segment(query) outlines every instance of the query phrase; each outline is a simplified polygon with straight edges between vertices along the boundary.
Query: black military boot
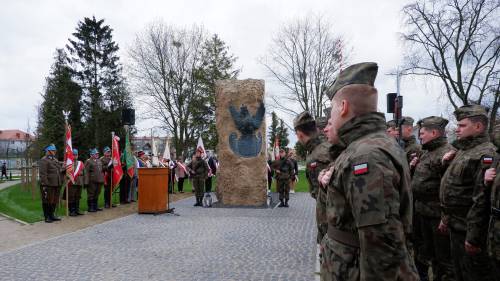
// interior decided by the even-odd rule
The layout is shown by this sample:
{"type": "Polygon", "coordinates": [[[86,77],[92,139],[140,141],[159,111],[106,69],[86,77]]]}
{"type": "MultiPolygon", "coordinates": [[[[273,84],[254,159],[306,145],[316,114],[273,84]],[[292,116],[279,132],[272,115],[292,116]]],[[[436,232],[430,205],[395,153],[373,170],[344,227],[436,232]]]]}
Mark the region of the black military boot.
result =
{"type": "Polygon", "coordinates": [[[94,202],[95,210],[98,211],[103,211],[103,209],[98,207],[98,199],[95,199],[94,202]]]}
{"type": "Polygon", "coordinates": [[[285,202],[284,207],[289,207],[288,203],[288,199],[286,199],[285,202]]]}
{"type": "Polygon", "coordinates": [[[79,216],[83,215],[83,213],[80,213],[79,205],[80,205],[79,201],[78,201],[73,204],[75,204],[74,206],[76,215],[79,216]]]}
{"type": "Polygon", "coordinates": [[[55,216],[56,206],[56,204],[50,204],[50,216],[53,221],[60,221],[61,219],[59,217],[55,216]]]}
{"type": "Polygon", "coordinates": [[[96,209],[95,211],[93,200],[88,200],[87,202],[88,208],[88,212],[96,212],[96,209]]]}
{"type": "Polygon", "coordinates": [[[48,211],[49,207],[48,209],[48,204],[44,203],[43,202],[42,207],[43,211],[46,224],[47,223],[52,223],[53,221],[50,216],[48,211]]]}
{"type": "Polygon", "coordinates": [[[280,200],[280,205],[277,207],[285,207],[284,201],[281,199],[280,200]]]}
{"type": "Polygon", "coordinates": [[[69,216],[77,216],[76,209],[75,205],[77,205],[73,202],[71,203],[69,203],[69,216]]]}

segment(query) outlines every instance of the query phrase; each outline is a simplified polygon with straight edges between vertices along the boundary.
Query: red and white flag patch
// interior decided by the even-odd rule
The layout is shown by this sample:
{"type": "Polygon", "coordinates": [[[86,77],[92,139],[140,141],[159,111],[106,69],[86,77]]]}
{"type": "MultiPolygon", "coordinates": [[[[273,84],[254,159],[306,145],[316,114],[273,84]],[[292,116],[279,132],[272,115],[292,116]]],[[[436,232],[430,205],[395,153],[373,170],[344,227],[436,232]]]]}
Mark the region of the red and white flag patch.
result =
{"type": "Polygon", "coordinates": [[[356,175],[360,175],[367,174],[368,172],[368,163],[362,163],[360,164],[354,165],[353,170],[353,174],[356,175]]]}
{"type": "Polygon", "coordinates": [[[487,165],[491,165],[493,162],[493,157],[490,157],[487,156],[483,157],[483,164],[487,165]]]}

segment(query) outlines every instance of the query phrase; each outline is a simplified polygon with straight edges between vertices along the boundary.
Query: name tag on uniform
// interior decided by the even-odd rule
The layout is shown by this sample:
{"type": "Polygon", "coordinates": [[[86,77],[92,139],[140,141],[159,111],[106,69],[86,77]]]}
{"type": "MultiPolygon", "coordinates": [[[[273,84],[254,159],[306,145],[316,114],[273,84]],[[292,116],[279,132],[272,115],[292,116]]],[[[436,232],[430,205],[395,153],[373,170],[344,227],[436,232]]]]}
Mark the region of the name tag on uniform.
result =
{"type": "Polygon", "coordinates": [[[363,164],[358,164],[353,167],[353,174],[356,175],[360,175],[367,174],[368,172],[368,164],[366,163],[361,163],[363,164]]]}
{"type": "Polygon", "coordinates": [[[493,157],[489,157],[485,156],[484,158],[483,156],[483,164],[487,165],[491,165],[493,162],[493,157]]]}

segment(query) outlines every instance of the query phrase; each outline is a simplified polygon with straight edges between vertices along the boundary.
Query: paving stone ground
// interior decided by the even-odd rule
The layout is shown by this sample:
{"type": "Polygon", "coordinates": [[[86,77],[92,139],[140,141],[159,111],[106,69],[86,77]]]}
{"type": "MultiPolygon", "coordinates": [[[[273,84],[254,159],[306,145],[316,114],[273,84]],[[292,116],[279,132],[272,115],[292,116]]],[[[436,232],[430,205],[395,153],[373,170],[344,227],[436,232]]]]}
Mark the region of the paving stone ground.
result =
{"type": "Polygon", "coordinates": [[[256,280],[284,280],[288,281],[301,280],[314,280],[316,247],[315,240],[314,200],[306,193],[291,194],[290,208],[261,209],[203,208],[192,207],[194,198],[179,201],[172,204],[180,216],[165,215],[132,215],[15,250],[0,253],[0,280],[171,280],[175,281],[210,280],[224,281],[229,280],[247,281],[256,280]]]}

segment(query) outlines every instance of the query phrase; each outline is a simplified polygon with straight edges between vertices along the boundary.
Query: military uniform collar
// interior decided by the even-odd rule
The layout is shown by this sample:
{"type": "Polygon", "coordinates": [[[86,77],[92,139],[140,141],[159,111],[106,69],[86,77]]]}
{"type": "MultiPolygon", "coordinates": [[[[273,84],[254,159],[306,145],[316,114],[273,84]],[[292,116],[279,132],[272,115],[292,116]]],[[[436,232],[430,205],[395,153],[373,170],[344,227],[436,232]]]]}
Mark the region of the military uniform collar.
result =
{"type": "Polygon", "coordinates": [[[305,145],[305,149],[306,149],[308,153],[312,152],[316,146],[318,146],[322,142],[320,138],[319,139],[319,135],[314,135],[316,136],[312,136],[305,145]]]}
{"type": "Polygon", "coordinates": [[[489,141],[489,137],[484,133],[481,134],[476,136],[472,136],[462,139],[454,141],[452,145],[456,148],[462,150],[467,150],[475,147],[481,144],[489,141]]]}
{"type": "Polygon", "coordinates": [[[432,151],[442,146],[447,143],[447,138],[441,136],[426,143],[422,145],[422,149],[429,151],[432,151]]]}
{"type": "Polygon", "coordinates": [[[355,117],[348,121],[340,128],[338,133],[339,137],[340,145],[346,147],[351,143],[365,135],[375,132],[384,131],[386,127],[385,117],[383,113],[377,112],[372,112],[356,117],[355,117]]]}
{"type": "Polygon", "coordinates": [[[336,144],[332,145],[331,145],[329,149],[329,154],[331,159],[336,159],[345,148],[346,147],[336,144]]]}

